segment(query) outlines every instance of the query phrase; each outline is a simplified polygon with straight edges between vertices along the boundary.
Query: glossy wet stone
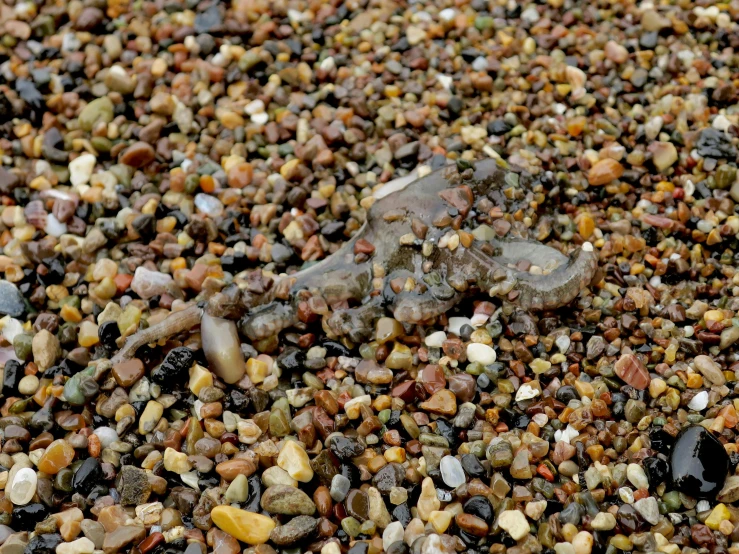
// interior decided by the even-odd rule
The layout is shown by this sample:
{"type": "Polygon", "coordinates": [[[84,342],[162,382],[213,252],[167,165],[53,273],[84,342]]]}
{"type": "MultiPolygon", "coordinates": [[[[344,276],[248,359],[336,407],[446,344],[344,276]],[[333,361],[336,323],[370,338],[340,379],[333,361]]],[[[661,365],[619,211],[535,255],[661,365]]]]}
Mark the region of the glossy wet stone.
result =
{"type": "Polygon", "coordinates": [[[697,498],[714,498],[722,487],[729,467],[729,458],[722,444],[707,430],[700,426],[694,425],[683,430],[673,445],[670,458],[670,477],[674,486],[681,492],[697,498]]]}

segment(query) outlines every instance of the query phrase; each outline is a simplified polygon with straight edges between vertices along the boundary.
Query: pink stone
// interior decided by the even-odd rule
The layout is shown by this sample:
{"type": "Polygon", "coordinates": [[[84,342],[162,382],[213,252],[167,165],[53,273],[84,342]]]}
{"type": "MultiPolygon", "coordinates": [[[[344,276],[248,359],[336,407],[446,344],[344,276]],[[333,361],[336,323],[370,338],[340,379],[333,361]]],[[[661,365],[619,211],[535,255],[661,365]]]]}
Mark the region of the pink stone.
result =
{"type": "Polygon", "coordinates": [[[615,364],[615,372],[617,376],[633,387],[639,390],[644,390],[649,386],[651,379],[647,370],[643,363],[633,354],[623,354],[615,364]]]}

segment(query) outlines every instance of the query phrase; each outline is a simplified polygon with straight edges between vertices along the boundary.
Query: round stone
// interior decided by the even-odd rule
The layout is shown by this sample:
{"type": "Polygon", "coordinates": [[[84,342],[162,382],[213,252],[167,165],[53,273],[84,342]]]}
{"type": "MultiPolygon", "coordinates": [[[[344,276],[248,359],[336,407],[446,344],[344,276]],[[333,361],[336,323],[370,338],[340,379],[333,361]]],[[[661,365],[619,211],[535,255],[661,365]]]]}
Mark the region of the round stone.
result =
{"type": "Polygon", "coordinates": [[[35,495],[38,481],[36,472],[30,468],[22,468],[16,473],[12,483],[9,495],[11,502],[15,505],[25,505],[29,503],[35,495]]]}
{"type": "Polygon", "coordinates": [[[466,482],[464,470],[459,460],[453,456],[447,455],[442,458],[440,464],[440,469],[443,481],[448,486],[452,488],[458,487],[466,482]]]}

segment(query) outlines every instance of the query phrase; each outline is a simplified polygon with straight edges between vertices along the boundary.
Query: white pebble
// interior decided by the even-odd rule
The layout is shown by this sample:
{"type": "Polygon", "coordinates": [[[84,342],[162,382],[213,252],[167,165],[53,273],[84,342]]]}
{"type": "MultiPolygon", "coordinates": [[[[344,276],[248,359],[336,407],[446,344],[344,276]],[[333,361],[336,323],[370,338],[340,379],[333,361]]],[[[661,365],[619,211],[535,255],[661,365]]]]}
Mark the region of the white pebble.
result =
{"type": "Polygon", "coordinates": [[[131,285],[132,290],[143,299],[147,299],[164,293],[169,285],[173,280],[171,276],[157,271],[152,271],[140,265],[136,270],[131,285]]]}
{"type": "Polygon", "coordinates": [[[113,429],[109,427],[103,426],[95,429],[93,433],[99,438],[102,448],[107,448],[113,443],[119,440],[118,433],[113,429]]]}
{"type": "Polygon", "coordinates": [[[394,521],[387,526],[383,532],[382,537],[384,551],[389,551],[390,546],[396,542],[403,540],[404,530],[402,523],[398,521],[394,521]]]}
{"type": "Polygon", "coordinates": [[[455,488],[465,483],[466,481],[464,470],[460,462],[456,457],[449,455],[442,457],[440,464],[440,470],[442,478],[445,484],[451,488],[455,488]]]}
{"type": "Polygon", "coordinates": [[[69,164],[70,178],[72,185],[76,186],[88,183],[92,174],[97,159],[91,154],[83,154],[76,158],[69,164]]]}
{"type": "Polygon", "coordinates": [[[638,489],[648,489],[649,484],[645,473],[643,469],[640,465],[634,463],[630,463],[627,467],[627,477],[630,482],[638,489]]]}
{"type": "Polygon", "coordinates": [[[430,348],[441,348],[444,342],[447,338],[446,332],[441,331],[437,331],[427,336],[424,341],[426,346],[430,348]]]}
{"type": "Polygon", "coordinates": [[[701,391],[692,398],[688,405],[689,409],[696,411],[701,411],[705,409],[708,403],[709,396],[707,391],[701,391]]]}
{"type": "Polygon", "coordinates": [[[195,196],[194,203],[198,210],[211,217],[217,217],[221,215],[223,211],[223,205],[219,199],[213,196],[204,193],[200,193],[195,196]]]}
{"type": "Polygon", "coordinates": [[[38,479],[35,471],[30,468],[22,468],[15,474],[10,491],[9,497],[11,502],[15,505],[26,505],[31,501],[36,492],[38,479]]]}
{"type": "Polygon", "coordinates": [[[43,230],[47,233],[45,234],[56,237],[60,237],[67,232],[68,229],[66,224],[61,222],[52,214],[48,214],[46,218],[46,224],[43,230]]]}
{"type": "Polygon", "coordinates": [[[496,354],[494,349],[488,345],[480,343],[470,343],[467,347],[467,357],[469,362],[477,362],[483,365],[488,365],[494,363],[496,360],[496,354]]]}
{"type": "Polygon", "coordinates": [[[461,328],[465,325],[471,325],[471,319],[464,317],[450,317],[448,323],[448,333],[460,336],[461,332],[461,328]]]}

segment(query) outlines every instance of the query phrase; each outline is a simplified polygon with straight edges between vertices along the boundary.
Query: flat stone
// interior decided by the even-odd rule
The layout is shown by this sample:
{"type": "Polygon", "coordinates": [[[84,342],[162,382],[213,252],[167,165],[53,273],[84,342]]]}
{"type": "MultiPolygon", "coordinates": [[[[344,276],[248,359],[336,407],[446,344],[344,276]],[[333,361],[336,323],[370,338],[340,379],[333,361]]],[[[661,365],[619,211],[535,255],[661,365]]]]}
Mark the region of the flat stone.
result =
{"type": "Polygon", "coordinates": [[[118,477],[117,488],[121,496],[121,504],[125,506],[136,506],[147,502],[151,493],[151,486],[145,471],[134,466],[126,465],[121,470],[118,477]]]}
{"type": "Polygon", "coordinates": [[[103,544],[103,551],[107,554],[112,554],[116,553],[133,542],[141,542],[146,536],[146,527],[137,525],[122,525],[110,532],[106,533],[103,544]]]}
{"type": "Polygon", "coordinates": [[[284,525],[275,527],[270,534],[270,540],[280,546],[286,546],[291,545],[308,537],[314,533],[318,525],[318,520],[312,517],[306,515],[302,515],[294,518],[284,525]]]}
{"type": "Polygon", "coordinates": [[[697,498],[713,499],[719,492],[724,484],[729,467],[729,457],[721,443],[707,430],[703,427],[695,425],[686,428],[681,432],[673,446],[670,458],[670,474],[672,482],[677,490],[687,495],[697,498]]]}
{"type": "Polygon", "coordinates": [[[0,315],[8,315],[12,317],[18,317],[22,316],[26,309],[23,296],[15,285],[5,280],[0,280],[0,315]]]}
{"type": "Polygon", "coordinates": [[[283,485],[275,485],[268,488],[263,492],[260,503],[261,507],[266,511],[271,513],[289,515],[312,515],[315,511],[315,504],[307,494],[301,490],[294,487],[283,485]]]}
{"type": "Polygon", "coordinates": [[[725,377],[720,367],[713,359],[706,355],[699,355],[694,358],[694,363],[695,367],[701,374],[705,378],[715,385],[724,385],[726,381],[725,377]]]}
{"type": "Polygon", "coordinates": [[[440,464],[440,469],[443,481],[448,486],[454,488],[458,487],[466,482],[465,474],[462,466],[459,460],[453,456],[447,455],[442,458],[440,464]]]}
{"type": "Polygon", "coordinates": [[[617,376],[633,387],[639,390],[643,390],[647,388],[651,380],[648,371],[642,362],[633,354],[628,353],[621,356],[614,366],[615,372],[617,376]]]}

